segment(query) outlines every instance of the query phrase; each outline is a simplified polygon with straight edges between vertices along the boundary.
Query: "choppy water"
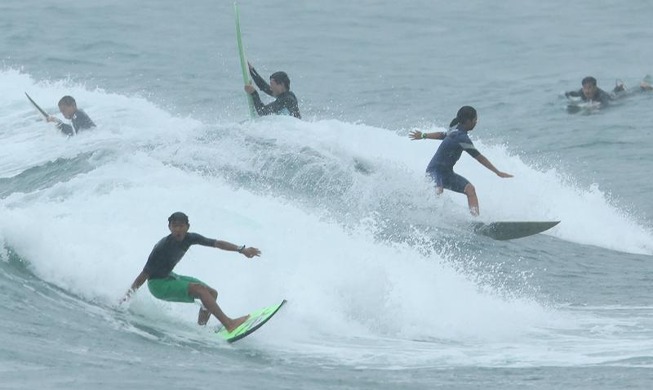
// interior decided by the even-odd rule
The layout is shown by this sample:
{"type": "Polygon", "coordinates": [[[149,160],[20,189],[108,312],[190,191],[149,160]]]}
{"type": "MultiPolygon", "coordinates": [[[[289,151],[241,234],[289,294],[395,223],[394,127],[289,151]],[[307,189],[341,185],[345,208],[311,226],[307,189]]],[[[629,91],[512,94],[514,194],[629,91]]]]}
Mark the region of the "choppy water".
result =
{"type": "Polygon", "coordinates": [[[651,203],[652,94],[634,97],[615,107],[589,115],[568,115],[562,91],[579,88],[582,76],[593,75],[609,90],[617,77],[633,87],[652,69],[653,8],[649,2],[460,2],[265,2],[239,5],[247,55],[262,74],[287,70],[305,121],[278,116],[249,122],[236,51],[232,3],[199,1],[183,4],[147,1],[134,5],[116,1],[93,3],[6,0],[0,7],[0,24],[6,36],[0,43],[0,243],[0,389],[172,388],[211,386],[238,388],[511,389],[649,389],[653,383],[653,307],[650,302],[653,273],[653,207],[651,203]],[[189,213],[193,232],[261,248],[264,256],[253,261],[229,253],[193,247],[176,271],[196,276],[217,288],[224,311],[235,316],[286,297],[290,303],[256,334],[230,346],[220,342],[206,329],[193,325],[197,306],[159,302],[143,288],[125,308],[116,303],[140,271],[154,243],[167,233],[166,217],[176,209],[189,213]],[[502,243],[468,233],[465,198],[449,192],[437,199],[423,173],[438,143],[407,140],[411,129],[440,130],[463,104],[477,107],[480,121],[472,136],[477,147],[499,168],[516,176],[501,180],[466,155],[456,169],[476,185],[484,221],[559,219],[561,224],[545,234],[502,243]],[[61,95],[71,94],[99,127],[67,140],[42,120],[24,97],[26,91],[52,114],[61,95]]]}

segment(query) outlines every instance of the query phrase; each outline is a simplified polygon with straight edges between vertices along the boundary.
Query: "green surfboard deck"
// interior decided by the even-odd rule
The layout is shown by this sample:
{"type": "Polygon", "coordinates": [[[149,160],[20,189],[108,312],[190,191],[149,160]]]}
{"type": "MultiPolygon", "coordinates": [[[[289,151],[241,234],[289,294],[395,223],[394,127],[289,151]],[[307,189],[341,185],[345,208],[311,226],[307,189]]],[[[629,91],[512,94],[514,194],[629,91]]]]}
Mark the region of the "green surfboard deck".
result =
{"type": "Polygon", "coordinates": [[[276,304],[259,309],[249,314],[250,316],[247,320],[232,332],[227,332],[226,328],[222,327],[216,330],[217,335],[221,337],[228,342],[232,343],[241,339],[249,335],[254,332],[267,322],[271,317],[275,315],[280,308],[286,303],[285,299],[280,303],[276,304]]]}

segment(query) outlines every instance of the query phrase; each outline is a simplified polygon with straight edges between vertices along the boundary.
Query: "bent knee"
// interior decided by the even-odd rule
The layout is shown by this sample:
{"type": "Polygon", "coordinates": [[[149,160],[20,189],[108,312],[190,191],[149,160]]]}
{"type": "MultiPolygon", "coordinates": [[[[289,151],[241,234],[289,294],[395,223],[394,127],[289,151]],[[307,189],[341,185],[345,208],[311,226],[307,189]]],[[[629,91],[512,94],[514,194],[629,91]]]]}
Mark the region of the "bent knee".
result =
{"type": "Polygon", "coordinates": [[[194,283],[190,283],[188,289],[189,293],[194,296],[197,297],[207,293],[216,298],[218,294],[216,290],[208,286],[202,284],[194,283]]]}
{"type": "Polygon", "coordinates": [[[476,195],[475,188],[471,183],[469,183],[465,186],[464,191],[464,193],[468,195],[476,195]]]}

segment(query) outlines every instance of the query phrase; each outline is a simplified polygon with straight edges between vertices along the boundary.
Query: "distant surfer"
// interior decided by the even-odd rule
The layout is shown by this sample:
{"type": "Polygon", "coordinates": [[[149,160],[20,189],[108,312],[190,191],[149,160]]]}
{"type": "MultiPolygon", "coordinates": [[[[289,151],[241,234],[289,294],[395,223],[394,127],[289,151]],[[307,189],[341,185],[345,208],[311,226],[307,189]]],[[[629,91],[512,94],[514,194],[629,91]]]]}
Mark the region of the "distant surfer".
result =
{"type": "MultiPolygon", "coordinates": [[[[601,89],[597,85],[597,80],[591,76],[587,76],[581,80],[582,87],[581,90],[564,92],[567,98],[580,98],[583,102],[594,103],[598,103],[602,107],[607,106],[611,100],[612,101],[631,95],[632,93],[626,89],[622,81],[617,80],[611,94],[601,89]]],[[[653,88],[646,77],[639,85],[639,91],[651,91],[653,88]]]]}
{"type": "Polygon", "coordinates": [[[72,125],[65,124],[60,120],[53,116],[48,116],[46,120],[49,122],[55,122],[58,129],[63,133],[70,136],[75,135],[81,130],[89,129],[95,127],[94,123],[86,113],[82,110],[77,108],[76,102],[74,98],[70,96],[64,96],[59,101],[58,106],[60,111],[66,119],[71,120],[72,125]]]}
{"type": "Polygon", "coordinates": [[[424,133],[420,131],[413,131],[408,135],[412,140],[429,139],[443,140],[428,166],[426,171],[436,184],[436,194],[441,194],[444,188],[460,193],[464,193],[467,197],[470,213],[474,216],[478,216],[480,211],[475,188],[467,179],[453,171],[454,166],[461,156],[463,150],[487,168],[502,178],[512,178],[510,174],[502,172],[495,168],[492,163],[477,150],[468,136],[468,132],[473,130],[477,122],[477,112],[472,106],[464,106],[459,109],[456,117],[451,121],[448,132],[440,132],[424,133]]]}
{"type": "Polygon", "coordinates": [[[154,247],[143,270],[136,278],[121,302],[128,300],[133,293],[147,280],[149,292],[157,298],[165,301],[190,303],[199,298],[202,304],[198,316],[198,325],[206,325],[212,313],[230,333],[250,317],[244,316],[234,319],[227,316],[217,304],[217,291],[199,280],[188,276],[178,275],[172,272],[177,263],[181,260],[190,246],[195,245],[209,246],[228,251],[238,252],[249,258],[261,255],[260,249],[252,247],[240,246],[224,241],[208,238],[196,233],[188,232],[189,222],[187,215],[181,212],[175,212],[168,219],[168,227],[171,234],[161,239],[154,247]]]}
{"type": "Polygon", "coordinates": [[[245,85],[244,90],[252,96],[255,108],[258,114],[262,116],[273,114],[290,115],[300,119],[301,117],[296,96],[290,89],[290,81],[288,75],[284,72],[280,71],[273,73],[270,77],[270,84],[267,83],[258,73],[251,64],[248,63],[250,75],[260,90],[271,96],[277,98],[274,102],[264,105],[256,89],[250,84],[245,85]]]}

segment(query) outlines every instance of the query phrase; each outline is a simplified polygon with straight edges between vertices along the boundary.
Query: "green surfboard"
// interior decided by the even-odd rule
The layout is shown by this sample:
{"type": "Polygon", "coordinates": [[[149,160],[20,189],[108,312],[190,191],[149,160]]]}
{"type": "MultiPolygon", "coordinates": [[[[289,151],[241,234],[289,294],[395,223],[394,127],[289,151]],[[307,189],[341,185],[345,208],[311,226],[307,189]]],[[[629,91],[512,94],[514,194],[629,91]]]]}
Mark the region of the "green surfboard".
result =
{"type": "Polygon", "coordinates": [[[218,328],[216,331],[217,335],[230,343],[237,341],[249,335],[254,332],[266,323],[286,302],[284,299],[281,303],[276,304],[259,309],[249,314],[250,316],[246,321],[233,331],[229,332],[223,327],[218,328]]]}
{"type": "MultiPolygon", "coordinates": [[[[244,85],[251,84],[251,79],[250,81],[248,67],[244,51],[241,34],[240,23],[240,19],[239,15],[238,4],[234,1],[235,20],[237,41],[240,61],[244,85]]],[[[247,94],[249,109],[251,118],[255,118],[257,116],[254,105],[253,99],[251,95],[247,94]]]]}
{"type": "Polygon", "coordinates": [[[510,240],[529,236],[543,232],[555,226],[561,222],[559,221],[499,221],[501,222],[483,223],[474,223],[472,226],[475,233],[489,237],[496,240],[510,240]]]}

